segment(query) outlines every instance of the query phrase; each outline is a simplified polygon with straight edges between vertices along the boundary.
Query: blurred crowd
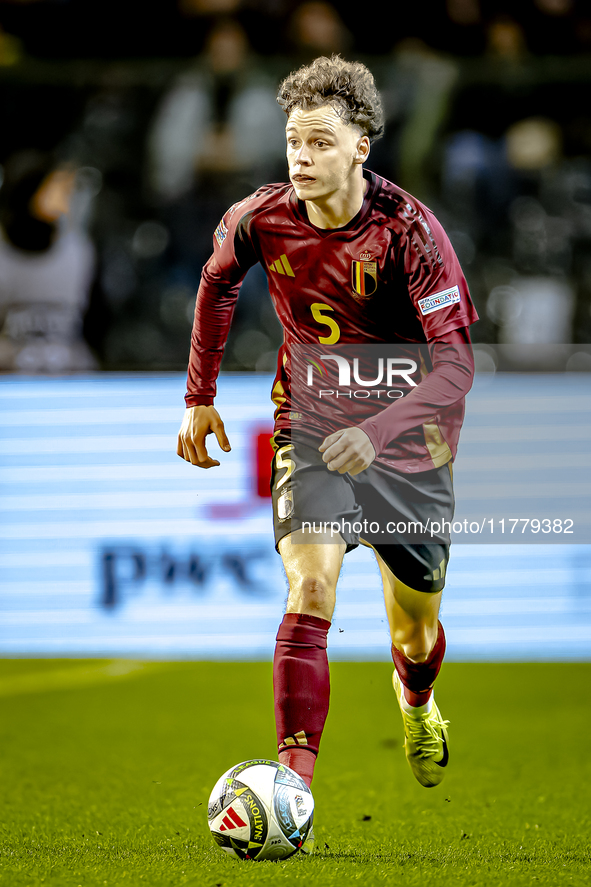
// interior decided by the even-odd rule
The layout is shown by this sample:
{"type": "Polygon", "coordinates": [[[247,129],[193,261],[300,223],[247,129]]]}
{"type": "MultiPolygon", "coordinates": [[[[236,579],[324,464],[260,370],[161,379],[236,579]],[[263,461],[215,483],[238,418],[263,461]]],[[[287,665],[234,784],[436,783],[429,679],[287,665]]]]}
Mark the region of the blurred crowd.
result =
{"type": "MultiPolygon", "coordinates": [[[[591,334],[591,7],[577,0],[519,0],[499,4],[484,0],[441,0],[403,6],[375,0],[366,14],[336,4],[290,0],[154,0],[149,6],[129,0],[0,0],[0,105],[4,131],[0,147],[0,370],[55,373],[92,370],[182,370],[186,365],[194,301],[202,265],[211,252],[212,233],[225,209],[267,181],[286,181],[283,113],[274,101],[278,82],[292,69],[323,53],[363,59],[375,73],[386,106],[386,136],[373,146],[369,166],[429,204],[445,226],[460,258],[481,318],[472,332],[480,345],[551,346],[569,342],[582,347],[564,351],[561,368],[591,370],[591,357],[584,348],[591,334]]],[[[263,270],[256,266],[245,278],[224,363],[224,369],[272,371],[281,334],[269,299],[263,270]]]]}

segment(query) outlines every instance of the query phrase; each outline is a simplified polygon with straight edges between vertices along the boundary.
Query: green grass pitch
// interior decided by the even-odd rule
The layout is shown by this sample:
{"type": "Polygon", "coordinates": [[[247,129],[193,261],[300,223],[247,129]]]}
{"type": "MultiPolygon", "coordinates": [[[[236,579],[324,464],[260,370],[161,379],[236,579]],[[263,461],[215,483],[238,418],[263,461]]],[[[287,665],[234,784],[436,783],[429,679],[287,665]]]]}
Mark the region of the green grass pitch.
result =
{"type": "Polygon", "coordinates": [[[451,720],[449,773],[440,787],[427,790],[416,784],[403,755],[401,722],[390,683],[391,667],[386,663],[336,663],[332,665],[332,703],[313,786],[316,803],[316,850],[313,856],[280,862],[244,863],[226,857],[212,842],[206,824],[207,799],[215,780],[231,765],[253,757],[275,757],[270,663],[139,662],[71,660],[0,660],[0,835],[0,887],[123,887],[127,885],[225,887],[268,885],[327,887],[353,884],[432,885],[590,885],[591,771],[589,748],[591,663],[533,664],[445,664],[438,682],[437,699],[444,716],[451,720]]]}

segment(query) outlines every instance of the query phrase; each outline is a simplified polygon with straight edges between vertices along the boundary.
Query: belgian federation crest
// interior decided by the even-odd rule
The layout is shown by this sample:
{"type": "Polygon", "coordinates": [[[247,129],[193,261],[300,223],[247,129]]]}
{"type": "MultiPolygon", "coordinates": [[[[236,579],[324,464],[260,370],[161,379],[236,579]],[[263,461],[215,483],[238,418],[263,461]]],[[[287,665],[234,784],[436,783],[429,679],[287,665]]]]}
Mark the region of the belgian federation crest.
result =
{"type": "Polygon", "coordinates": [[[377,261],[359,261],[353,260],[351,273],[352,277],[352,286],[354,293],[357,297],[364,298],[371,296],[377,289],[377,261]]]}

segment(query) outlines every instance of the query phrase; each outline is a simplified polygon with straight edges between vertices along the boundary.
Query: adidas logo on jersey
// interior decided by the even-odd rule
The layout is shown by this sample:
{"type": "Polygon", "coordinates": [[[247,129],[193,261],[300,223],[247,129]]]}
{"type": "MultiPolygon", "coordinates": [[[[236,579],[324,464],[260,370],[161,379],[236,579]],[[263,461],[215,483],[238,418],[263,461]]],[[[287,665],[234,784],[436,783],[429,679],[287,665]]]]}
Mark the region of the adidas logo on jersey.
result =
{"type": "Polygon", "coordinates": [[[274,272],[291,277],[296,277],[293,271],[286,255],[282,254],[279,259],[275,260],[272,264],[269,265],[269,269],[274,272]]]}

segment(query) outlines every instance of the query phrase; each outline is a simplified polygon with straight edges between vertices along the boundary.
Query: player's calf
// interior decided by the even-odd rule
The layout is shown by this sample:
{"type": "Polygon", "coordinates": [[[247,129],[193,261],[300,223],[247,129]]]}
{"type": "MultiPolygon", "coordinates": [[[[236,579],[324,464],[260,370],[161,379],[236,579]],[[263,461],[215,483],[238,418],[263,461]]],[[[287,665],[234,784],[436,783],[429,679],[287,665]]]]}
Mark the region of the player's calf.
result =
{"type": "Polygon", "coordinates": [[[327,655],[327,635],[331,622],[311,615],[288,613],[284,617],[278,632],[274,659],[273,674],[275,714],[279,760],[299,773],[310,786],[317,754],[329,707],[330,687],[329,667],[327,655]]]}
{"type": "Polygon", "coordinates": [[[436,638],[434,644],[427,646],[427,639],[431,633],[427,631],[427,627],[421,623],[417,623],[417,634],[413,643],[404,645],[396,643],[396,633],[394,633],[395,641],[392,645],[392,657],[404,689],[404,696],[409,705],[416,707],[425,705],[431,697],[434,683],[442,664],[446,648],[445,633],[442,625],[438,620],[436,638]]]}

